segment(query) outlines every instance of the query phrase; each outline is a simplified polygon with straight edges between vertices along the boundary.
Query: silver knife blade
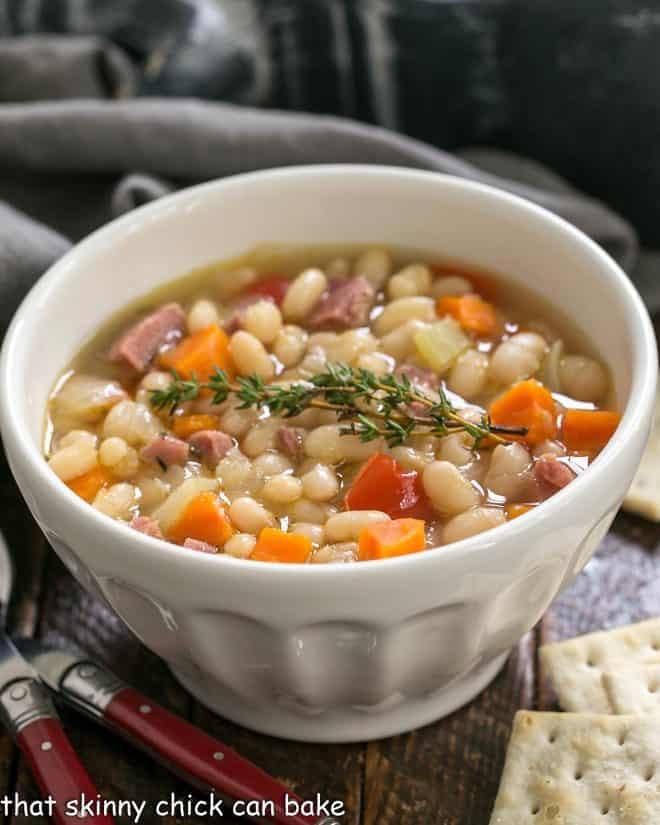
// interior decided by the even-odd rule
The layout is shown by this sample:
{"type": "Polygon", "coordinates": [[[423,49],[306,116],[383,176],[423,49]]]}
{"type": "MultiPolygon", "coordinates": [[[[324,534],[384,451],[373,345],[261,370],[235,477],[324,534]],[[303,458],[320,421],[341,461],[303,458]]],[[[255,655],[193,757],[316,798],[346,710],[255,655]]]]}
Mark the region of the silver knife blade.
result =
{"type": "Polygon", "coordinates": [[[68,671],[86,658],[50,646],[37,640],[25,638],[17,638],[15,642],[21,654],[30,664],[44,683],[54,691],[59,691],[62,680],[68,671]]]}
{"type": "Polygon", "coordinates": [[[21,654],[6,633],[0,631],[0,690],[12,682],[21,679],[33,679],[38,680],[39,676],[37,672],[21,654]]]}

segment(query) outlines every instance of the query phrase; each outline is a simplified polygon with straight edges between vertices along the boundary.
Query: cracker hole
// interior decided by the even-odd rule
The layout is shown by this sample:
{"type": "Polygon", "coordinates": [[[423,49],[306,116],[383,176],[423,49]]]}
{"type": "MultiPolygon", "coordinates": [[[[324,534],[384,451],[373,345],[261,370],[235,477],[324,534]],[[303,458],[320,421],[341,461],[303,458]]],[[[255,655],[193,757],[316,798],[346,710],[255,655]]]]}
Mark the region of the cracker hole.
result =
{"type": "Polygon", "coordinates": [[[644,775],[644,779],[646,782],[650,782],[654,777],[655,773],[655,771],[654,767],[649,767],[646,771],[644,775]]]}
{"type": "Polygon", "coordinates": [[[577,768],[574,774],[574,778],[576,781],[580,781],[583,777],[583,771],[577,768]]]}
{"type": "Polygon", "coordinates": [[[601,814],[604,816],[608,814],[609,814],[610,810],[608,803],[601,808],[601,814]]]}
{"type": "Polygon", "coordinates": [[[627,736],[627,731],[623,731],[619,734],[618,741],[619,746],[623,746],[626,740],[627,736]]]}
{"type": "Polygon", "coordinates": [[[531,814],[534,816],[538,815],[540,811],[540,806],[538,805],[534,805],[531,809],[531,814]]]}
{"type": "Polygon", "coordinates": [[[548,737],[548,742],[553,745],[556,741],[558,737],[558,735],[557,731],[551,731],[548,737]]]}
{"type": "Polygon", "coordinates": [[[651,648],[655,651],[660,651],[660,642],[658,641],[653,641],[655,642],[651,643],[651,648]]]}
{"type": "Polygon", "coordinates": [[[596,663],[594,659],[591,656],[587,661],[586,663],[587,667],[592,668],[596,667],[596,663]]]}
{"type": "Polygon", "coordinates": [[[658,691],[659,687],[658,683],[653,683],[649,684],[648,689],[649,693],[654,694],[658,691]]]}

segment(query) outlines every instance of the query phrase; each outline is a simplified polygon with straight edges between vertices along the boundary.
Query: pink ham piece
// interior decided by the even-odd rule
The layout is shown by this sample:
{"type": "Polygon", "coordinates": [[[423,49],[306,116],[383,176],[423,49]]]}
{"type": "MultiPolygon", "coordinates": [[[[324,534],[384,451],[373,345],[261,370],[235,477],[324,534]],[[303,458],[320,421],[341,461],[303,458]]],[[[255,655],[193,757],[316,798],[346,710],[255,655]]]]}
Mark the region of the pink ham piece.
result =
{"type": "Polygon", "coordinates": [[[190,446],[199,453],[204,462],[213,469],[233,446],[233,439],[227,434],[218,430],[201,430],[191,435],[189,441],[190,446]]]}
{"type": "Polygon", "coordinates": [[[111,361],[125,363],[139,373],[144,373],[157,353],[164,345],[176,342],[184,332],[185,326],[185,314],[181,306],[177,303],[171,303],[161,307],[135,324],[117,340],[111,349],[109,357],[111,361]]]}
{"type": "Polygon", "coordinates": [[[147,461],[156,461],[168,466],[175,464],[184,465],[189,457],[189,447],[187,443],[173,436],[166,434],[161,434],[154,437],[141,451],[141,458],[147,461]]]}
{"type": "Polygon", "coordinates": [[[367,279],[361,275],[347,280],[334,280],[330,282],[327,293],[321,299],[312,312],[308,323],[310,327],[317,329],[342,329],[359,327],[368,323],[370,311],[373,305],[375,297],[375,290],[367,279]]]}
{"type": "Polygon", "coordinates": [[[560,489],[568,485],[576,476],[574,472],[564,463],[551,456],[542,456],[534,463],[534,474],[542,489],[545,490],[547,495],[551,495],[560,489]]]}
{"type": "Polygon", "coordinates": [[[210,554],[215,554],[219,551],[217,547],[206,542],[192,538],[186,538],[182,547],[189,549],[210,554]]]}
{"type": "Polygon", "coordinates": [[[164,538],[158,522],[154,519],[147,516],[135,516],[130,524],[132,528],[142,533],[151,537],[162,539],[164,538]]]}
{"type": "Polygon", "coordinates": [[[286,426],[286,425],[279,428],[276,435],[277,444],[280,450],[287,456],[296,462],[300,461],[304,454],[303,445],[305,430],[301,428],[286,426]]]}

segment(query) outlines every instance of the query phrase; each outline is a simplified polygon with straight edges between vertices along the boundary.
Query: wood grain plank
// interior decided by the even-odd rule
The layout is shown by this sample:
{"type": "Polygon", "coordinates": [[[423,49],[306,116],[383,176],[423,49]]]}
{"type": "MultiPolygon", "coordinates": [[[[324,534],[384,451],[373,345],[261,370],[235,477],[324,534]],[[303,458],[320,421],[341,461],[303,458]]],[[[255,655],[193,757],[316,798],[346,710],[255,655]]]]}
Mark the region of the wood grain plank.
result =
{"type": "Polygon", "coordinates": [[[319,745],[299,743],[256,734],[217,716],[197,703],[194,708],[192,720],[198,725],[276,777],[294,792],[304,799],[314,799],[317,792],[323,799],[344,801],[346,813],[344,820],[347,825],[359,825],[360,818],[364,747],[360,745],[319,745]]]}
{"type": "Polygon", "coordinates": [[[497,789],[513,717],[517,708],[532,707],[534,699],[534,633],[530,632],[523,638],[494,682],[472,703],[443,720],[408,734],[367,744],[363,825],[466,825],[487,825],[497,789]]]}

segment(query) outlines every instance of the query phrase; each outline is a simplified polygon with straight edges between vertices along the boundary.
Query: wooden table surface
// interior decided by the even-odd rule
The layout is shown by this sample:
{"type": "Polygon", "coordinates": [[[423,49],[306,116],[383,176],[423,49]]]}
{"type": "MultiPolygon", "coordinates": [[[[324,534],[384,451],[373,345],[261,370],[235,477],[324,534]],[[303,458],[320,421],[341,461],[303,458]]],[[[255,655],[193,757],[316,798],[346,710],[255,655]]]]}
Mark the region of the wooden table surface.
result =
{"type": "MultiPolygon", "coordinates": [[[[487,825],[496,793],[513,715],[518,708],[553,708],[555,700],[538,665],[538,644],[660,615],[660,527],[621,513],[594,558],[572,586],[559,597],[539,625],[522,640],[495,681],[473,703],[437,723],[406,735],[362,745],[314,745],[293,743],[251,733],[214,715],[192,699],[170,674],[166,666],[133,638],[118,618],[77,584],[47,545],[23,503],[5,464],[0,463],[0,524],[11,547],[17,573],[10,614],[10,630],[16,634],[33,635],[65,647],[76,646],[113,669],[122,678],[226,742],[282,780],[304,798],[319,793],[325,798],[344,800],[347,810],[346,825],[487,825]]],[[[185,800],[191,789],[135,749],[78,715],[63,708],[62,718],[75,746],[105,797],[148,802],[143,825],[156,823],[196,825],[218,819],[159,817],[153,812],[156,802],[173,794],[185,800]]],[[[0,737],[0,795],[18,793],[26,800],[38,798],[23,761],[7,736],[0,737]]],[[[40,825],[46,821],[37,817],[9,816],[2,825],[40,825]]],[[[222,822],[238,822],[226,816],[222,822]]]]}

